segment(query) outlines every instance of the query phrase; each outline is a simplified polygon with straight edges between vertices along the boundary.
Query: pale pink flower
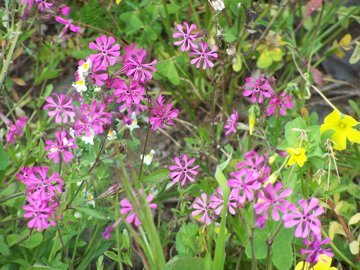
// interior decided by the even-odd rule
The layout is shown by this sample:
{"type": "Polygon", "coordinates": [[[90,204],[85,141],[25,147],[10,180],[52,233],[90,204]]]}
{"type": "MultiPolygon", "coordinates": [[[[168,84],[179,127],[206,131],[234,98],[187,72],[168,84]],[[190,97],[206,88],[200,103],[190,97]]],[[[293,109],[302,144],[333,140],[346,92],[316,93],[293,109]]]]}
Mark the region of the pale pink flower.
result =
{"type": "Polygon", "coordinates": [[[201,196],[196,198],[192,205],[192,208],[196,210],[192,211],[192,216],[197,216],[202,215],[199,220],[207,225],[211,224],[210,212],[210,208],[207,201],[207,195],[206,193],[202,193],[201,196]]]}
{"type": "Polygon", "coordinates": [[[62,31],[62,35],[69,30],[76,33],[80,33],[81,29],[80,27],[73,24],[72,25],[72,20],[68,19],[65,19],[59,16],[56,16],[55,19],[58,23],[65,25],[64,29],[62,31]]]}
{"type": "MultiPolygon", "coordinates": [[[[214,209],[214,213],[218,216],[220,215],[223,208],[223,206],[224,202],[222,188],[218,187],[215,193],[210,197],[210,201],[209,206],[210,208],[214,209]]],[[[236,213],[235,209],[239,208],[238,207],[238,194],[237,190],[233,189],[232,189],[229,196],[228,205],[228,211],[233,215],[237,214],[236,213]]]]}
{"type": "Polygon", "coordinates": [[[55,134],[57,141],[49,140],[45,141],[46,145],[45,150],[50,152],[47,156],[49,159],[53,159],[54,163],[58,163],[60,159],[60,155],[65,163],[66,163],[73,159],[74,155],[68,150],[73,149],[78,147],[78,146],[73,138],[69,137],[68,136],[67,131],[64,130],[60,131],[56,131],[55,134]]]}
{"type": "Polygon", "coordinates": [[[226,131],[225,135],[228,136],[232,134],[232,133],[236,133],[236,128],[237,122],[239,118],[238,112],[235,110],[233,110],[233,112],[227,120],[227,122],[224,128],[226,131]]]}
{"type": "Polygon", "coordinates": [[[112,37],[106,37],[104,34],[103,36],[96,38],[96,45],[93,41],[89,43],[89,47],[90,49],[99,51],[99,53],[97,54],[91,54],[90,57],[91,61],[95,64],[93,65],[96,66],[100,65],[106,68],[106,67],[115,65],[117,59],[120,55],[120,45],[118,44],[114,44],[116,40],[112,37]]]}
{"type": "Polygon", "coordinates": [[[244,90],[243,95],[247,97],[247,96],[251,96],[251,102],[254,103],[258,102],[260,105],[263,101],[264,97],[268,98],[272,96],[273,92],[273,91],[268,81],[268,80],[263,77],[258,78],[260,79],[251,78],[253,77],[248,77],[244,86],[243,87],[244,90]]]}
{"type": "Polygon", "coordinates": [[[182,25],[179,24],[175,26],[178,31],[173,34],[173,38],[177,39],[181,38],[173,44],[177,46],[181,45],[181,51],[189,51],[190,49],[191,48],[196,49],[198,45],[193,42],[198,38],[198,33],[194,33],[194,32],[197,27],[195,24],[191,24],[190,28],[188,24],[185,20],[182,25]]]}
{"type": "Polygon", "coordinates": [[[53,4],[53,3],[50,2],[52,1],[44,0],[35,0],[35,3],[38,5],[38,9],[41,11],[47,10],[52,8],[53,4]]]}
{"type": "Polygon", "coordinates": [[[217,50],[217,46],[215,46],[211,49],[209,49],[209,44],[207,43],[199,42],[200,50],[197,48],[193,48],[193,51],[188,55],[191,57],[196,57],[190,61],[191,64],[195,64],[196,68],[200,68],[201,62],[203,62],[203,66],[202,67],[204,71],[207,67],[211,68],[215,65],[209,60],[218,58],[217,50]]]}
{"type": "Polygon", "coordinates": [[[293,108],[293,104],[291,96],[286,94],[287,93],[283,92],[279,95],[275,95],[277,96],[272,97],[270,101],[266,112],[268,117],[269,116],[273,114],[276,117],[278,117],[278,108],[279,110],[281,115],[285,116],[286,114],[286,109],[291,109],[293,108]]]}
{"type": "Polygon", "coordinates": [[[182,156],[180,161],[180,157],[175,157],[174,160],[176,164],[177,165],[173,165],[169,166],[170,173],[170,177],[175,183],[180,182],[181,186],[185,185],[186,181],[194,182],[195,181],[194,177],[198,174],[197,170],[199,166],[200,165],[198,165],[191,167],[195,161],[195,157],[189,160],[187,155],[185,154],[183,155],[182,156]]]}
{"type": "Polygon", "coordinates": [[[267,180],[270,174],[271,170],[272,169],[268,166],[266,157],[263,155],[258,155],[257,151],[251,150],[244,155],[246,161],[242,161],[236,164],[236,168],[246,170],[250,173],[252,173],[255,178],[259,181],[263,183],[267,180]]]}
{"type": "Polygon", "coordinates": [[[46,98],[45,100],[47,103],[44,107],[44,109],[49,111],[47,116],[54,117],[55,117],[55,122],[58,123],[66,123],[68,122],[68,118],[73,118],[75,115],[74,106],[71,105],[73,101],[71,97],[67,96],[64,94],[53,94],[53,95],[46,98]],[[56,101],[53,99],[56,98],[56,101]]]}
{"type": "Polygon", "coordinates": [[[103,86],[108,79],[109,77],[107,71],[107,67],[100,65],[94,65],[96,66],[92,66],[88,76],[90,84],[94,85],[95,84],[98,86],[103,86]]]}
{"type": "Polygon", "coordinates": [[[7,143],[13,143],[15,139],[15,137],[20,137],[22,136],[24,132],[24,128],[26,125],[27,119],[29,118],[25,117],[21,117],[15,121],[15,124],[12,124],[10,120],[9,122],[8,131],[6,138],[7,143]]]}
{"type": "Polygon", "coordinates": [[[302,207],[299,209],[294,206],[289,207],[289,212],[283,216],[283,220],[285,228],[290,228],[296,226],[296,229],[294,233],[295,237],[302,238],[306,238],[311,232],[315,235],[320,236],[321,232],[321,223],[318,217],[324,213],[324,209],[319,205],[319,200],[315,198],[310,198],[308,201],[304,199],[299,200],[298,204],[302,207]]]}
{"type": "Polygon", "coordinates": [[[26,3],[27,4],[29,8],[33,8],[32,7],[34,4],[35,0],[21,0],[20,5],[24,5],[26,3]]]}
{"type": "Polygon", "coordinates": [[[70,7],[68,6],[64,6],[60,7],[60,13],[64,16],[68,16],[70,13],[70,7]]]}
{"type": "Polygon", "coordinates": [[[172,119],[177,117],[179,112],[177,109],[172,109],[172,105],[170,103],[164,104],[164,99],[162,95],[159,95],[157,100],[153,99],[152,100],[152,106],[150,109],[151,115],[149,119],[149,123],[150,122],[152,126],[151,129],[155,130],[159,128],[164,128],[166,124],[172,126],[174,123],[172,119]]]}
{"type": "Polygon", "coordinates": [[[244,206],[246,202],[252,202],[255,196],[255,192],[261,188],[261,183],[257,181],[256,176],[252,173],[247,172],[249,171],[244,170],[240,170],[235,172],[230,173],[230,177],[231,177],[228,181],[228,186],[236,190],[237,191],[238,199],[240,206],[244,206]]]}

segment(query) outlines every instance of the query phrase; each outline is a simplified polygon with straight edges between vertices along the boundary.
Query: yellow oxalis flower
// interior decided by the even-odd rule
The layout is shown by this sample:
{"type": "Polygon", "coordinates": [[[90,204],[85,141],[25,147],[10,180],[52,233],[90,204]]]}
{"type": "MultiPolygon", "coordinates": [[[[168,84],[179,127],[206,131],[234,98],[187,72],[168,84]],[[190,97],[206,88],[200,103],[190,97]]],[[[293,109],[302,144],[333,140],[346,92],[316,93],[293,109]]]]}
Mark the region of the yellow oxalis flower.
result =
{"type": "Polygon", "coordinates": [[[334,149],[338,150],[342,150],[346,149],[347,139],[351,142],[356,143],[360,143],[360,131],[354,129],[353,127],[359,124],[355,119],[350,116],[346,115],[342,117],[341,113],[337,110],[335,110],[324,119],[324,124],[321,125],[320,132],[321,134],[327,130],[333,130],[335,131],[331,138],[334,143],[334,149]]]}
{"type": "Polygon", "coordinates": [[[337,270],[337,268],[335,267],[331,267],[332,258],[331,258],[324,254],[320,254],[318,262],[313,266],[315,267],[310,268],[310,264],[307,262],[305,262],[305,267],[303,261],[300,262],[296,265],[295,270],[337,270]]]}
{"type": "Polygon", "coordinates": [[[288,149],[287,147],[287,152],[291,155],[289,161],[288,160],[288,165],[294,165],[296,162],[300,168],[301,167],[302,167],[307,159],[306,155],[305,154],[305,149],[303,148],[293,148],[289,147],[288,149]]]}

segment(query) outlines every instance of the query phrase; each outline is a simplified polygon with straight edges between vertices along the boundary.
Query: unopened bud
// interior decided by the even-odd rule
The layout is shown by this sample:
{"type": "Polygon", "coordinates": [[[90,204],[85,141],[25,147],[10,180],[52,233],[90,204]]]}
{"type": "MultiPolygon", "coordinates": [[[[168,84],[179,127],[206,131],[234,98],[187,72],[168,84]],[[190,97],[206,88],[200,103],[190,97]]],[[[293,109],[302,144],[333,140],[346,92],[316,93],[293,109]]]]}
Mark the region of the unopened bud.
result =
{"type": "Polygon", "coordinates": [[[268,162],[270,165],[274,163],[279,155],[276,153],[275,154],[269,157],[268,162]]]}
{"type": "Polygon", "coordinates": [[[268,179],[263,185],[265,187],[269,184],[274,184],[278,179],[280,175],[280,172],[278,171],[276,171],[274,172],[270,175],[268,179]]]}

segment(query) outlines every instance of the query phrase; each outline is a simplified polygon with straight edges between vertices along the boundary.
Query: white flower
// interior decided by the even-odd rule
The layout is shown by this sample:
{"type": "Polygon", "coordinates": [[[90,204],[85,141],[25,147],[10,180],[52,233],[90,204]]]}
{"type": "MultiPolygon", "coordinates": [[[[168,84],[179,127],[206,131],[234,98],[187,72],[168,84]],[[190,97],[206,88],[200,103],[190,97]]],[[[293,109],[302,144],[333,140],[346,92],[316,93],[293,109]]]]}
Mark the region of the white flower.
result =
{"type": "MultiPolygon", "coordinates": [[[[144,159],[144,163],[149,166],[151,164],[153,157],[155,153],[156,152],[152,149],[149,154],[145,155],[144,159]]],[[[144,158],[143,157],[143,155],[140,155],[140,159],[144,158]]]]}
{"type": "Polygon", "coordinates": [[[78,67],[78,73],[80,77],[85,76],[87,76],[92,66],[92,63],[89,57],[86,62],[85,62],[81,65],[78,67]]]}
{"type": "Polygon", "coordinates": [[[87,144],[95,145],[94,144],[94,140],[95,132],[92,130],[90,130],[91,135],[89,136],[81,136],[81,140],[87,144]]]}
{"type": "Polygon", "coordinates": [[[131,133],[134,129],[139,128],[138,123],[137,125],[137,120],[135,112],[132,112],[131,117],[132,121],[130,125],[127,124],[126,126],[130,129],[131,133]]]}
{"type": "Polygon", "coordinates": [[[79,78],[80,79],[71,85],[76,89],[76,91],[80,93],[83,92],[87,91],[87,87],[84,80],[85,79],[79,78]]]}
{"type": "Polygon", "coordinates": [[[221,0],[215,0],[211,1],[209,0],[209,2],[212,7],[215,11],[222,11],[224,8],[225,10],[225,6],[223,1],[221,0]]]}
{"type": "Polygon", "coordinates": [[[114,140],[118,137],[116,137],[117,134],[115,130],[110,129],[107,135],[107,139],[110,140],[114,140]]]}
{"type": "Polygon", "coordinates": [[[95,203],[93,194],[92,193],[88,193],[87,198],[87,202],[85,202],[89,205],[93,205],[91,206],[95,207],[95,203]]]}
{"type": "Polygon", "coordinates": [[[94,90],[94,92],[100,92],[101,90],[101,88],[99,87],[95,87],[94,90]]]}

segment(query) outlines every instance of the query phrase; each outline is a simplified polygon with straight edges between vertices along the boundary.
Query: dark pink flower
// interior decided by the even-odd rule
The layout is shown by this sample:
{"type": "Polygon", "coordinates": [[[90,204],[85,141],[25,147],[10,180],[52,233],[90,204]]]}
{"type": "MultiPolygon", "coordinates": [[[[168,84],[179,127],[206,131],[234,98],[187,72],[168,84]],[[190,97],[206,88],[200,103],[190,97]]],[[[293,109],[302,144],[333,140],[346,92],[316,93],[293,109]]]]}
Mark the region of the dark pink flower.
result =
{"type": "Polygon", "coordinates": [[[227,122],[224,128],[226,131],[225,135],[228,136],[232,134],[232,133],[236,133],[236,128],[237,122],[239,118],[238,112],[235,110],[233,110],[233,112],[227,120],[227,122]]]}
{"type": "Polygon", "coordinates": [[[196,210],[192,211],[192,216],[195,216],[202,215],[199,220],[207,225],[211,224],[210,212],[210,208],[207,201],[207,194],[202,192],[201,197],[197,197],[192,205],[192,208],[196,210]]]}
{"type": "Polygon", "coordinates": [[[61,132],[57,131],[55,132],[55,136],[57,140],[57,141],[50,140],[46,140],[46,145],[45,150],[51,152],[46,156],[50,159],[54,159],[54,163],[58,163],[61,155],[62,159],[66,163],[73,159],[74,155],[68,150],[73,149],[78,147],[78,146],[73,138],[66,136],[68,135],[66,131],[62,130],[61,132]]]}
{"type": "Polygon", "coordinates": [[[52,94],[54,95],[50,96],[45,99],[47,103],[44,107],[44,109],[49,111],[47,116],[54,117],[55,115],[55,122],[58,123],[66,123],[68,122],[68,118],[72,118],[75,117],[75,113],[74,108],[71,104],[72,104],[72,98],[63,94],[52,94]],[[54,97],[56,97],[56,101],[55,102],[54,97]]]}
{"type": "Polygon", "coordinates": [[[151,129],[155,130],[159,128],[164,128],[166,124],[171,126],[174,124],[172,119],[177,117],[179,112],[176,108],[172,110],[172,106],[170,103],[164,104],[164,99],[162,95],[159,95],[157,100],[153,99],[152,102],[152,108],[150,108],[151,115],[149,119],[149,123],[150,122],[152,126],[151,129]]]}
{"type": "Polygon", "coordinates": [[[63,17],[57,16],[56,15],[55,20],[59,23],[65,25],[64,29],[62,31],[62,35],[69,29],[71,31],[76,33],[80,33],[81,29],[80,27],[73,24],[72,25],[72,20],[61,18],[63,17]]]}
{"type": "Polygon", "coordinates": [[[70,12],[70,7],[68,6],[64,6],[60,7],[60,13],[64,16],[68,16],[70,12]]]}
{"type": "Polygon", "coordinates": [[[90,84],[94,85],[95,84],[98,86],[103,86],[108,79],[107,67],[100,65],[95,65],[97,66],[92,66],[88,76],[90,84]]]}
{"type": "Polygon", "coordinates": [[[246,202],[251,202],[254,198],[255,194],[254,193],[261,188],[261,183],[257,181],[256,176],[252,173],[248,171],[244,170],[240,170],[235,172],[230,173],[230,177],[231,177],[228,181],[228,186],[236,190],[240,206],[244,206],[246,202]]]}
{"type": "Polygon", "coordinates": [[[41,11],[47,10],[52,8],[53,5],[54,4],[47,0],[35,0],[35,2],[38,6],[38,9],[41,11]]]}
{"type": "Polygon", "coordinates": [[[156,68],[152,66],[157,63],[156,59],[149,63],[145,63],[146,59],[146,50],[142,49],[135,49],[134,44],[131,46],[127,46],[124,51],[128,52],[124,55],[124,68],[127,76],[131,78],[131,80],[141,82],[139,83],[144,83],[147,81],[152,79],[152,73],[156,72],[156,68]]]}
{"type": "MultiPolygon", "coordinates": [[[[49,226],[49,217],[51,217],[54,210],[48,203],[47,200],[42,200],[32,196],[28,196],[28,202],[30,203],[22,207],[24,211],[25,209],[24,217],[30,219],[26,225],[30,228],[34,228],[38,231],[41,231],[43,229],[47,229],[49,226]]],[[[53,221],[50,225],[52,225],[53,221]]]]}
{"type": "Polygon", "coordinates": [[[21,117],[15,121],[15,124],[12,124],[10,120],[9,122],[8,131],[6,138],[7,143],[13,143],[15,138],[16,137],[20,137],[22,136],[24,132],[24,128],[26,125],[27,119],[29,118],[25,117],[21,117]]]}
{"type": "MultiPolygon", "coordinates": [[[[140,103],[144,97],[143,98],[144,93],[144,89],[138,82],[134,81],[130,81],[129,85],[127,85],[125,81],[121,80],[119,81],[118,81],[115,87],[116,87],[114,91],[114,95],[117,99],[117,103],[124,102],[126,107],[132,106],[132,104],[140,104],[140,103]]],[[[121,111],[124,108],[120,108],[121,111]]]]}
{"type": "Polygon", "coordinates": [[[198,45],[193,42],[198,38],[198,34],[194,32],[197,27],[195,24],[191,24],[190,28],[188,24],[185,20],[182,25],[177,25],[176,28],[178,31],[173,34],[173,38],[177,39],[181,39],[173,43],[177,46],[181,45],[181,51],[189,51],[190,47],[194,49],[196,49],[198,45]],[[185,26],[185,31],[184,29],[185,26]]]}
{"type": "Polygon", "coordinates": [[[200,50],[197,48],[193,48],[193,51],[188,55],[191,57],[196,57],[190,61],[191,64],[195,64],[196,68],[200,68],[201,62],[203,62],[203,66],[202,67],[204,71],[207,67],[213,68],[214,64],[209,60],[218,58],[218,54],[216,53],[217,49],[217,46],[214,46],[210,51],[209,47],[208,49],[209,45],[208,43],[199,42],[200,50]]]}
{"type": "Polygon", "coordinates": [[[283,218],[285,228],[290,228],[296,226],[296,229],[294,235],[299,238],[305,238],[311,233],[317,236],[321,234],[321,223],[318,217],[324,213],[324,209],[319,205],[319,200],[315,198],[310,198],[308,201],[304,199],[299,200],[298,203],[301,207],[301,209],[299,209],[294,206],[289,207],[290,212],[284,215],[283,218]]]}
{"type": "Polygon", "coordinates": [[[99,51],[99,53],[97,54],[91,54],[90,57],[91,61],[95,64],[93,65],[96,66],[100,65],[106,68],[109,66],[111,66],[115,65],[117,59],[120,55],[120,45],[118,44],[114,44],[116,40],[112,37],[106,37],[104,34],[103,36],[96,38],[96,44],[93,42],[89,43],[89,47],[90,49],[99,51]]]}
{"type": "Polygon", "coordinates": [[[285,94],[287,93],[283,92],[279,95],[275,95],[277,96],[272,97],[269,103],[267,110],[267,116],[269,116],[273,114],[276,117],[278,117],[278,108],[279,110],[281,115],[285,116],[286,114],[286,109],[291,109],[293,108],[293,104],[291,96],[285,94]]]}
{"type": "Polygon", "coordinates": [[[240,162],[236,164],[236,168],[248,170],[254,174],[253,176],[257,178],[257,180],[261,182],[265,182],[268,178],[271,171],[271,168],[268,166],[266,157],[263,155],[259,156],[257,152],[253,150],[251,150],[244,155],[245,159],[245,161],[240,162]]]}
{"type": "Polygon", "coordinates": [[[175,183],[180,182],[181,186],[185,185],[186,181],[194,182],[195,180],[196,179],[192,178],[198,174],[197,170],[199,166],[200,165],[198,165],[191,167],[195,161],[195,157],[189,160],[187,155],[185,153],[181,158],[177,157],[174,158],[176,165],[173,165],[169,166],[170,173],[170,177],[175,183]]]}
{"type": "MultiPolygon", "coordinates": [[[[120,213],[127,216],[125,220],[128,224],[132,224],[132,223],[137,227],[139,227],[141,225],[141,221],[139,219],[133,206],[129,200],[127,199],[122,199],[120,202],[120,213]]],[[[154,197],[153,195],[149,194],[147,197],[147,201],[149,204],[150,209],[155,209],[157,208],[157,204],[155,203],[150,203],[153,201],[154,197]]],[[[139,204],[135,207],[140,207],[139,202],[136,202],[139,204]]]]}
{"type": "MultiPolygon", "coordinates": [[[[224,202],[222,188],[218,187],[215,193],[210,197],[210,201],[209,206],[210,208],[214,209],[214,213],[218,216],[220,215],[223,208],[223,206],[224,202]]],[[[234,190],[231,190],[228,202],[228,210],[232,215],[236,214],[235,210],[238,206],[238,194],[237,190],[233,189],[234,190]]]]}
{"type": "Polygon", "coordinates": [[[283,214],[288,213],[288,207],[290,203],[283,198],[285,198],[291,195],[292,191],[291,189],[284,189],[279,195],[278,193],[283,187],[282,183],[277,182],[274,187],[270,183],[262,190],[258,194],[258,202],[254,206],[255,213],[258,215],[262,214],[262,215],[267,221],[268,217],[268,213],[272,207],[272,219],[276,221],[280,220],[279,211],[283,214]]]}
{"type": "Polygon", "coordinates": [[[29,8],[33,8],[32,7],[34,4],[35,0],[21,0],[20,4],[23,5],[26,3],[27,4],[29,8]]]}
{"type": "Polygon", "coordinates": [[[300,253],[302,254],[300,255],[307,255],[306,261],[311,264],[316,264],[319,260],[320,255],[324,254],[328,257],[332,258],[334,254],[332,253],[330,248],[324,248],[324,245],[328,245],[331,241],[329,237],[323,240],[320,239],[321,235],[314,235],[312,234],[309,241],[309,239],[304,239],[304,244],[308,247],[305,249],[301,249],[300,253]]]}
{"type": "Polygon", "coordinates": [[[254,103],[258,102],[260,105],[263,101],[264,97],[268,98],[272,96],[273,90],[270,85],[268,81],[268,80],[263,77],[258,78],[260,79],[251,78],[253,77],[248,77],[244,86],[243,87],[244,90],[243,95],[247,97],[247,96],[251,96],[251,102],[254,103]]]}
{"type": "Polygon", "coordinates": [[[23,180],[28,178],[29,174],[32,172],[32,168],[30,167],[29,167],[26,166],[22,167],[20,171],[16,176],[18,180],[23,181],[23,180]]]}

